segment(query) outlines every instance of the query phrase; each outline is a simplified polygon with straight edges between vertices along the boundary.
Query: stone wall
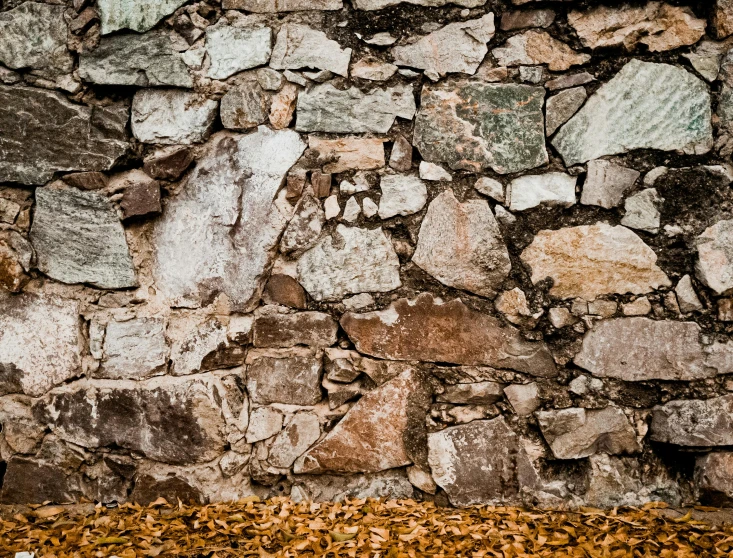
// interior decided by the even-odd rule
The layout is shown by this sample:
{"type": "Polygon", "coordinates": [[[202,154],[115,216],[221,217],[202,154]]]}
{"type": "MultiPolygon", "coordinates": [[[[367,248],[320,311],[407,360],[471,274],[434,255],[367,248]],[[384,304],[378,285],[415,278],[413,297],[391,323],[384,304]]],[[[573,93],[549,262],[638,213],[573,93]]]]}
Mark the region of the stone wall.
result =
{"type": "Polygon", "coordinates": [[[461,506],[479,503],[612,506],[650,501],[725,503],[733,491],[733,273],[733,1],[618,2],[505,0],[60,0],[45,2],[5,0],[0,12],[0,503],[154,500],[159,496],[204,502],[288,494],[297,499],[339,499],[347,496],[416,497],[461,506]]]}

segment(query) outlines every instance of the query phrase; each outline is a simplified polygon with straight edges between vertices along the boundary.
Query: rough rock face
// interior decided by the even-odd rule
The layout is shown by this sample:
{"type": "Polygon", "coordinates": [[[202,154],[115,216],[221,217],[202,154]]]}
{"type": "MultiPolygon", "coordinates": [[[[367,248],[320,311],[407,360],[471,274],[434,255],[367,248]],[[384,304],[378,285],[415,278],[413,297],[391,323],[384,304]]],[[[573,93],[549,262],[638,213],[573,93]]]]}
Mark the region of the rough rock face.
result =
{"type": "Polygon", "coordinates": [[[535,284],[549,276],[554,282],[549,294],[564,299],[580,297],[590,301],[603,294],[624,293],[643,294],[660,287],[670,287],[671,283],[664,272],[656,265],[657,258],[653,251],[633,232],[621,226],[614,227],[601,223],[596,225],[566,228],[555,231],[539,231],[531,245],[525,249],[520,258],[532,269],[532,280],[535,284]]]}
{"type": "Polygon", "coordinates": [[[446,285],[491,298],[495,296],[498,288],[511,270],[509,254],[491,209],[486,201],[472,200],[460,204],[451,190],[447,190],[432,201],[422,222],[417,246],[412,261],[425,271],[446,285]]]}
{"type": "Polygon", "coordinates": [[[109,323],[105,329],[103,349],[103,357],[99,371],[95,372],[95,377],[114,379],[137,379],[165,370],[168,361],[169,349],[165,336],[165,322],[158,318],[138,318],[124,322],[113,321],[109,323]]]}
{"type": "Polygon", "coordinates": [[[308,10],[340,10],[343,6],[342,0],[223,0],[223,8],[229,10],[240,9],[257,13],[273,13],[308,10]]]}
{"type": "Polygon", "coordinates": [[[650,426],[650,438],[654,441],[683,446],[697,447],[706,446],[728,446],[733,445],[733,396],[729,395],[705,400],[676,400],[654,408],[652,412],[652,418],[650,426]]]}
{"type": "Polygon", "coordinates": [[[142,142],[160,144],[186,144],[203,142],[211,132],[219,104],[213,100],[202,101],[193,93],[172,89],[144,89],[137,92],[133,99],[131,125],[133,135],[142,142]]]}
{"type": "Polygon", "coordinates": [[[310,406],[319,402],[321,398],[320,379],[322,364],[320,355],[308,349],[272,349],[270,350],[251,350],[247,356],[247,389],[253,402],[259,404],[280,403],[290,405],[310,406]]]}
{"type": "Polygon", "coordinates": [[[245,82],[230,89],[221,99],[220,112],[221,121],[224,127],[230,129],[244,130],[255,127],[266,122],[269,114],[268,105],[268,97],[260,85],[254,82],[245,82]]]}
{"type": "Polygon", "coordinates": [[[578,53],[567,45],[555,39],[548,33],[544,31],[528,31],[519,35],[512,36],[502,48],[493,49],[492,54],[502,66],[513,66],[546,64],[550,71],[564,71],[575,65],[581,65],[586,63],[591,59],[591,55],[578,53]]]}
{"type": "Polygon", "coordinates": [[[695,471],[695,478],[698,489],[701,493],[704,502],[709,505],[720,506],[728,506],[733,498],[733,452],[716,452],[697,457],[695,471]]]}
{"type": "Polygon", "coordinates": [[[703,82],[684,70],[667,64],[658,64],[632,60],[612,79],[604,85],[588,100],[583,108],[557,133],[552,143],[562,156],[568,166],[609,155],[628,152],[633,149],[655,149],[696,154],[706,153],[712,146],[712,134],[710,96],[703,82]]]}
{"type": "Polygon", "coordinates": [[[423,91],[421,107],[415,122],[414,143],[427,161],[448,163],[453,169],[463,169],[475,172],[488,167],[501,174],[506,174],[538,167],[546,163],[548,159],[545,143],[544,120],[542,109],[545,93],[543,89],[524,85],[498,85],[467,81],[469,82],[450,82],[437,86],[426,86],[423,91]]]}
{"type": "Polygon", "coordinates": [[[272,31],[268,28],[244,28],[229,26],[220,26],[216,27],[209,27],[206,32],[206,48],[209,58],[209,68],[206,75],[213,79],[224,79],[238,72],[267,63],[272,53],[272,31]]]}
{"type": "Polygon", "coordinates": [[[281,70],[308,68],[330,71],[338,75],[347,76],[352,49],[341,49],[338,42],[330,40],[325,33],[300,24],[286,24],[281,27],[277,37],[270,61],[270,67],[281,70]]]}
{"type": "Polygon", "coordinates": [[[350,137],[334,139],[326,139],[313,136],[309,136],[309,148],[319,152],[321,157],[335,160],[323,167],[324,172],[334,174],[352,170],[372,170],[384,167],[385,163],[384,141],[378,138],[360,138],[350,137]]]}
{"type": "Polygon", "coordinates": [[[588,172],[581,196],[581,203],[587,205],[596,205],[609,209],[619,205],[628,191],[632,189],[641,174],[637,171],[605,160],[593,160],[588,163],[588,172]]]}
{"type": "Polygon", "coordinates": [[[355,7],[364,10],[378,10],[402,3],[424,6],[435,7],[443,6],[447,4],[455,4],[459,6],[470,8],[481,6],[485,4],[487,0],[355,0],[355,7]]]}
{"type": "Polygon", "coordinates": [[[98,5],[101,22],[101,34],[107,34],[122,29],[129,29],[140,32],[144,32],[152,28],[162,18],[172,13],[180,6],[185,3],[185,0],[161,0],[151,3],[144,0],[99,0],[98,5]]]}
{"type": "Polygon", "coordinates": [[[706,229],[697,239],[698,259],[696,269],[698,278],[718,295],[727,294],[733,287],[733,220],[723,220],[706,229]]]}
{"type": "Polygon", "coordinates": [[[386,175],[381,180],[380,186],[382,193],[378,210],[380,218],[388,219],[397,215],[404,216],[414,214],[423,208],[427,200],[427,188],[424,182],[416,177],[400,175],[386,175]]]}

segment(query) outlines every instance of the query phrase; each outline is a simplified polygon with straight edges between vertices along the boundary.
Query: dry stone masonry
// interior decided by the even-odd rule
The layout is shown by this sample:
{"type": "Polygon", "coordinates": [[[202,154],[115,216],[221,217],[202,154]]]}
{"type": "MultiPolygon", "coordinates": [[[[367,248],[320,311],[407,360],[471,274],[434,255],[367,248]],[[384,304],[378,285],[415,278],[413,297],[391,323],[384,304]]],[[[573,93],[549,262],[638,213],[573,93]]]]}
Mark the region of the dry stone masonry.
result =
{"type": "Polygon", "coordinates": [[[428,499],[443,505],[504,504],[607,507],[656,501],[731,505],[733,493],[733,2],[546,0],[13,0],[0,3],[0,503],[154,501],[159,497],[206,502],[286,495],[302,501],[385,496],[428,499]]]}

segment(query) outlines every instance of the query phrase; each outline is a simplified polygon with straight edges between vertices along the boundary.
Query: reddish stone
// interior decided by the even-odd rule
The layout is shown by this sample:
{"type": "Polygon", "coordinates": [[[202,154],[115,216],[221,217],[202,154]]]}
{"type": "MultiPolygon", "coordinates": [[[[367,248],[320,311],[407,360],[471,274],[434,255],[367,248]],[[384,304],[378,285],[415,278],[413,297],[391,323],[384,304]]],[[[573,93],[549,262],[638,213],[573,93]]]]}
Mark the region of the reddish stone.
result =
{"type": "Polygon", "coordinates": [[[313,171],[311,177],[311,182],[315,197],[324,198],[329,196],[330,194],[332,179],[332,175],[323,173],[319,171],[313,171]]]}
{"type": "Polygon", "coordinates": [[[160,193],[160,187],[158,182],[154,180],[132,184],[124,191],[120,205],[123,212],[123,219],[162,212],[160,193]]]}
{"type": "Polygon", "coordinates": [[[143,170],[150,176],[162,180],[167,180],[171,181],[179,178],[191,164],[194,158],[192,149],[188,147],[184,147],[174,146],[175,147],[164,148],[145,158],[143,170]]]}
{"type": "Polygon", "coordinates": [[[266,286],[264,293],[264,300],[269,304],[278,304],[298,309],[307,309],[306,295],[305,291],[301,285],[293,278],[287,275],[279,274],[273,274],[270,278],[266,286]]]}
{"type": "Polygon", "coordinates": [[[79,172],[65,175],[61,178],[65,183],[73,187],[85,190],[96,190],[104,188],[108,185],[108,177],[104,174],[100,172],[79,172]]]}
{"type": "Polygon", "coordinates": [[[266,348],[286,348],[298,345],[305,345],[315,347],[330,347],[336,343],[338,325],[330,315],[317,312],[302,312],[293,314],[276,314],[260,316],[254,321],[254,346],[266,348]]]}

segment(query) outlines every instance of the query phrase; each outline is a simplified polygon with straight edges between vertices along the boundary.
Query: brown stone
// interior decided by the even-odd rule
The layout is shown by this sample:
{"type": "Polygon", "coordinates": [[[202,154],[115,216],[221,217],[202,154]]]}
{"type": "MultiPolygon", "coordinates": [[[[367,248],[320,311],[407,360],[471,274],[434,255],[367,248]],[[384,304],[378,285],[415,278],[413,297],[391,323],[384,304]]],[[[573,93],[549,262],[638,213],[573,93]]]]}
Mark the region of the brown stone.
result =
{"type": "Polygon", "coordinates": [[[302,286],[293,278],[287,275],[279,274],[273,274],[268,281],[263,296],[264,300],[269,304],[277,304],[299,309],[307,309],[306,293],[302,286]]]}
{"type": "Polygon", "coordinates": [[[404,136],[400,135],[395,138],[390,158],[389,165],[391,168],[399,172],[409,172],[412,167],[413,149],[412,145],[404,136]]]}
{"type": "Polygon", "coordinates": [[[535,27],[545,28],[550,26],[554,21],[556,15],[554,10],[548,9],[531,10],[506,12],[502,15],[500,29],[506,31],[535,27]]]}
{"type": "Polygon", "coordinates": [[[696,459],[695,474],[695,483],[703,504],[720,507],[729,507],[733,501],[733,452],[715,452],[700,456],[696,459]]]}
{"type": "Polygon", "coordinates": [[[161,212],[160,183],[141,170],[137,169],[113,176],[109,183],[111,190],[121,193],[120,206],[124,219],[161,212]]]}
{"type": "Polygon", "coordinates": [[[18,456],[8,459],[7,466],[0,491],[0,504],[39,504],[47,501],[58,504],[69,503],[76,503],[84,496],[81,481],[81,475],[73,474],[59,466],[34,459],[18,456]]]}
{"type": "Polygon", "coordinates": [[[492,54],[501,66],[537,65],[546,64],[551,71],[564,71],[575,65],[581,65],[590,61],[591,56],[574,50],[566,44],[556,39],[544,31],[530,30],[518,35],[514,35],[507,40],[504,46],[493,50],[492,54]]]}
{"type": "Polygon", "coordinates": [[[0,230],[0,287],[15,293],[20,292],[30,278],[28,274],[31,268],[31,264],[33,256],[33,251],[30,244],[26,239],[16,232],[11,230],[0,230]]]}
{"type": "Polygon", "coordinates": [[[430,293],[423,293],[413,301],[402,299],[395,301],[388,309],[361,314],[346,313],[341,320],[341,325],[360,352],[380,358],[395,360],[414,360],[488,366],[511,369],[537,376],[554,377],[557,372],[552,356],[544,343],[526,341],[515,328],[502,326],[499,320],[491,316],[470,309],[458,299],[446,302],[434,299],[430,293]]]}
{"type": "Polygon", "coordinates": [[[313,171],[311,175],[311,183],[315,196],[319,198],[327,198],[330,194],[332,179],[332,175],[328,173],[323,173],[319,171],[313,171]]]}
{"type": "Polygon", "coordinates": [[[104,188],[108,185],[109,178],[101,172],[80,172],[78,173],[72,173],[62,176],[61,179],[70,186],[84,190],[96,190],[104,188]]]}
{"type": "Polygon", "coordinates": [[[301,168],[297,168],[290,171],[287,176],[286,182],[287,186],[286,199],[292,202],[299,199],[305,186],[307,177],[307,172],[301,168]]]}
{"type": "Polygon", "coordinates": [[[254,346],[264,348],[287,348],[299,345],[304,345],[314,347],[329,347],[336,343],[338,325],[330,315],[318,312],[301,312],[292,314],[286,314],[274,313],[270,315],[262,315],[256,318],[254,325],[254,346]]]}
{"type": "Polygon", "coordinates": [[[316,405],[321,399],[321,378],[322,358],[320,354],[304,348],[277,350],[250,350],[246,359],[247,389],[253,403],[263,405],[275,403],[306,406],[316,405]]]}
{"type": "Polygon", "coordinates": [[[170,503],[175,504],[179,501],[188,504],[206,504],[207,500],[201,492],[196,488],[192,487],[189,483],[177,476],[158,479],[151,475],[143,474],[136,476],[134,480],[134,487],[130,497],[130,501],[146,506],[162,497],[170,503]]]}
{"type": "Polygon", "coordinates": [[[713,14],[712,24],[716,37],[720,39],[727,37],[733,33],[733,0],[717,0],[713,14]]]}
{"type": "Polygon", "coordinates": [[[650,429],[650,439],[653,441],[689,447],[728,446],[733,445],[733,394],[705,400],[675,400],[653,408],[650,429]]]}
{"type": "Polygon", "coordinates": [[[283,88],[272,97],[269,116],[270,123],[276,130],[288,128],[292,121],[296,106],[296,102],[298,97],[298,89],[293,83],[286,83],[283,88]]]}
{"type": "Polygon", "coordinates": [[[312,136],[309,139],[309,147],[319,153],[320,157],[335,161],[324,165],[323,172],[334,174],[354,170],[375,170],[385,166],[384,140],[377,138],[367,138],[349,137],[334,139],[325,139],[312,136]]]}
{"type": "Polygon", "coordinates": [[[176,180],[183,174],[193,161],[194,156],[193,151],[190,147],[182,146],[168,146],[157,151],[145,158],[143,169],[148,175],[154,178],[171,181],[176,180]]]}

